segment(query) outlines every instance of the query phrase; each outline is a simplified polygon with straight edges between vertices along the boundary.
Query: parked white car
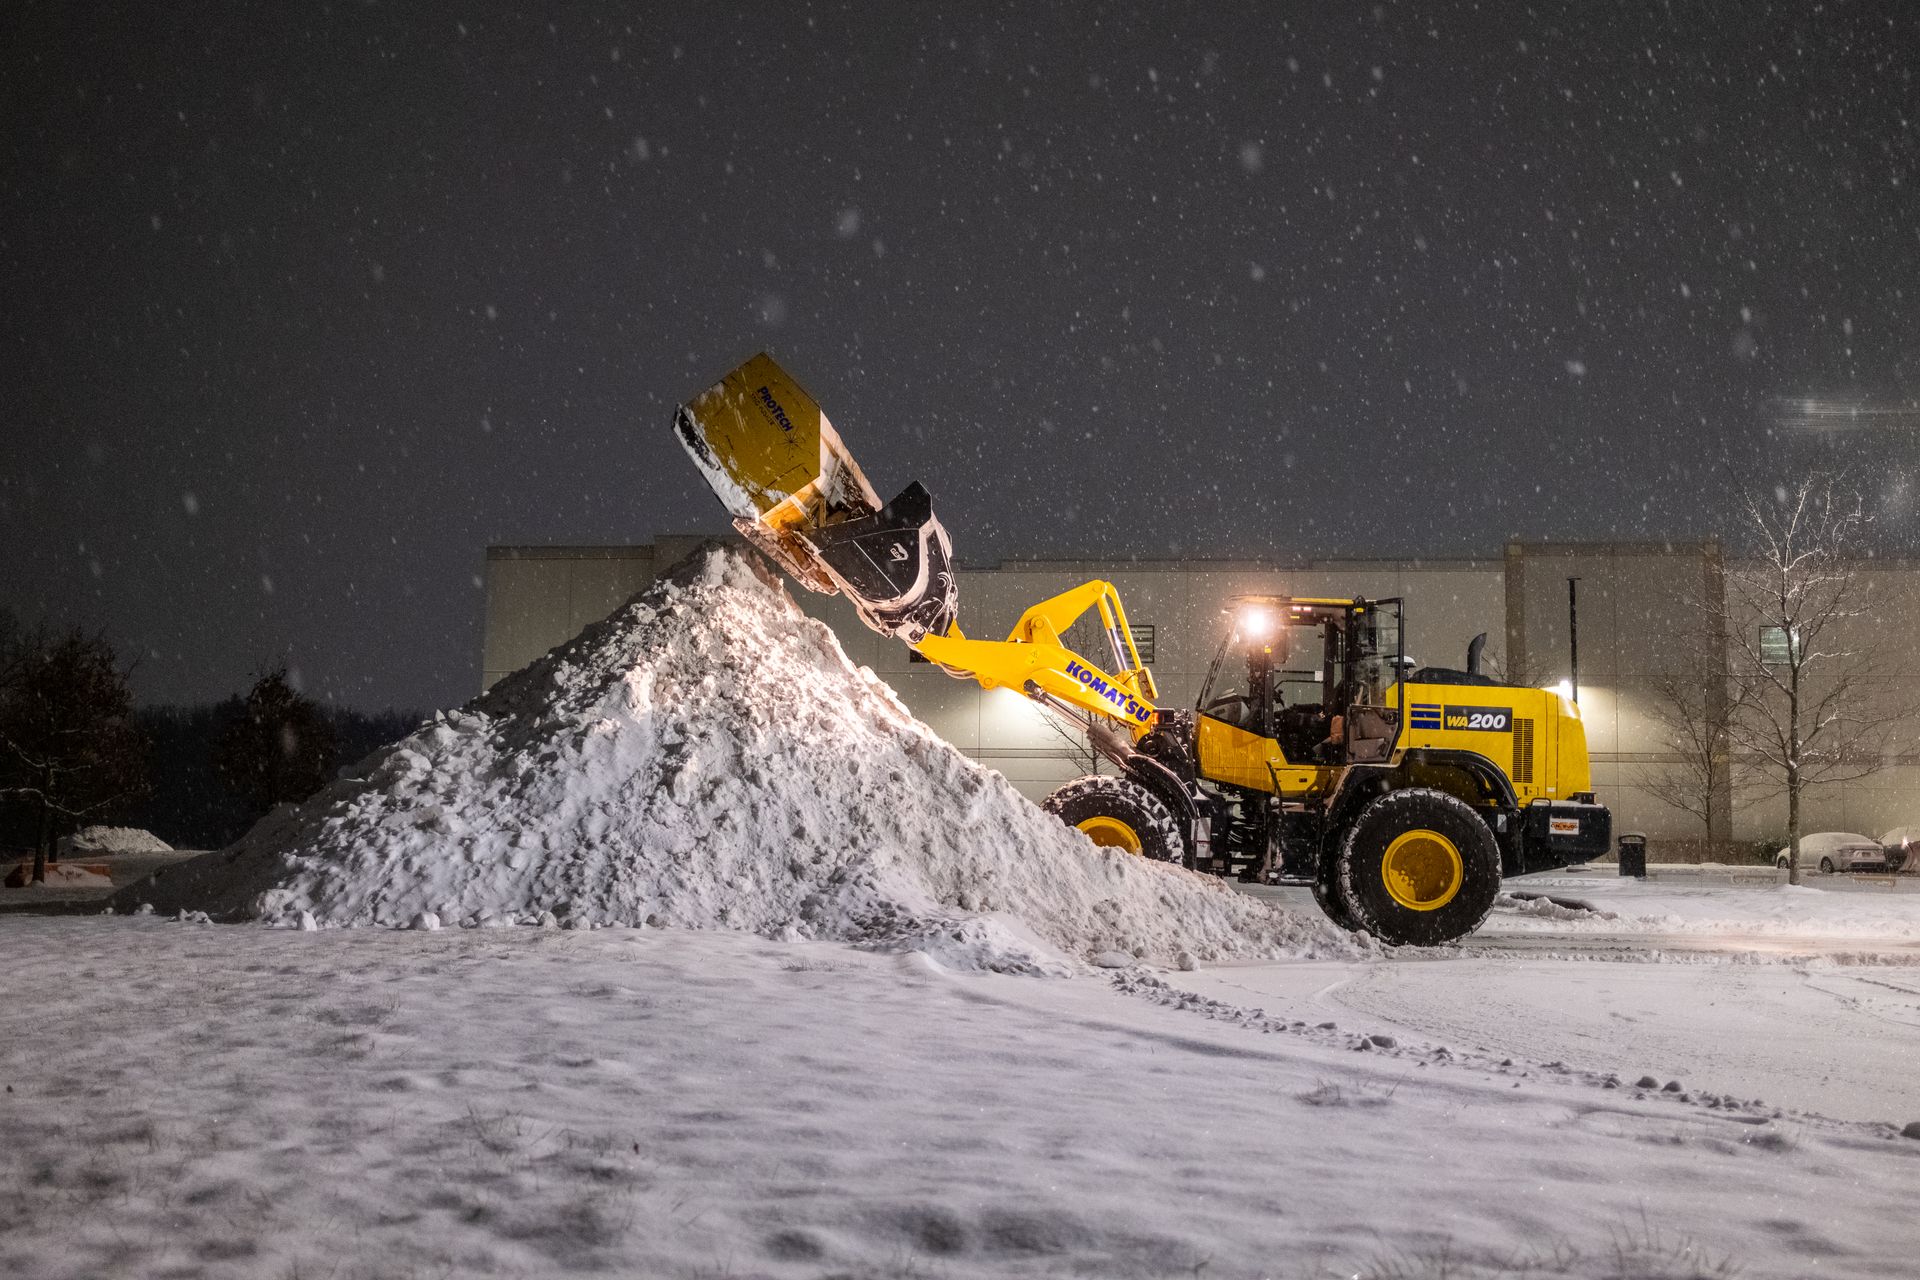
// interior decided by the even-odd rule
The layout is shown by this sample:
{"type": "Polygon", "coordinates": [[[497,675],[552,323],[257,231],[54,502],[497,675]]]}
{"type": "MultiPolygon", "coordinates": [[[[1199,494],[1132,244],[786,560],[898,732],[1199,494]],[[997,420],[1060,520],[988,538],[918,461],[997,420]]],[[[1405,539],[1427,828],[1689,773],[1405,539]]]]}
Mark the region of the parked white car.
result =
{"type": "MultiPolygon", "coordinates": [[[[1861,834],[1846,832],[1821,832],[1804,835],[1801,840],[1800,865],[1803,871],[1816,869],[1825,874],[1846,871],[1895,871],[1905,861],[1904,850],[1891,850],[1880,842],[1861,834]]],[[[1789,848],[1784,846],[1776,853],[1775,866],[1783,870],[1788,866],[1789,848]]]]}
{"type": "Polygon", "coordinates": [[[1897,853],[1900,859],[1894,866],[1895,870],[1912,874],[1920,871],[1920,826],[1901,826],[1886,832],[1879,841],[1891,856],[1897,853]]]}

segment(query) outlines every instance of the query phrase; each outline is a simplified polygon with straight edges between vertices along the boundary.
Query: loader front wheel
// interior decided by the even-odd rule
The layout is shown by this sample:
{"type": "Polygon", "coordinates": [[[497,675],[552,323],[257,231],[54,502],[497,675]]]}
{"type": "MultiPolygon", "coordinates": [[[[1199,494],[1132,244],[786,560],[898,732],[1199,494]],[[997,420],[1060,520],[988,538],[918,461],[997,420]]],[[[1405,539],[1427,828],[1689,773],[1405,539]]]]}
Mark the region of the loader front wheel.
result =
{"type": "Polygon", "coordinates": [[[1356,933],[1364,928],[1346,895],[1339,873],[1339,859],[1329,856],[1316,868],[1312,889],[1315,902],[1336,927],[1356,933]]]}
{"type": "Polygon", "coordinates": [[[1502,864],[1493,834],[1472,806],[1447,793],[1428,789],[1410,789],[1387,793],[1363,809],[1341,842],[1337,873],[1339,886],[1358,926],[1390,945],[1439,945],[1467,935],[1479,926],[1498,896],[1502,864]]]}
{"type": "Polygon", "coordinates": [[[1181,862],[1184,846],[1177,823],[1165,804],[1139,784],[1126,778],[1092,775],[1069,782],[1048,796],[1042,807],[1082,833],[1097,845],[1160,861],[1181,862]]]}

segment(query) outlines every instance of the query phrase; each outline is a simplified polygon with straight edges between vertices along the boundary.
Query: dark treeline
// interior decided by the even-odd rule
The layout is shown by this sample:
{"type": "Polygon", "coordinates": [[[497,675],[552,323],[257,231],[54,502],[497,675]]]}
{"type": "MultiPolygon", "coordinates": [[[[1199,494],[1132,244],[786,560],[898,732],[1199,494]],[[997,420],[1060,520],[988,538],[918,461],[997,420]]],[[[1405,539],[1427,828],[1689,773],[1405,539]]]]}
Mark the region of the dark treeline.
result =
{"type": "MultiPolygon", "coordinates": [[[[87,818],[89,822],[145,828],[179,849],[219,848],[239,837],[264,813],[261,803],[225,778],[217,764],[220,744],[245,713],[245,700],[236,696],[216,704],[185,707],[160,706],[137,709],[132,719],[146,737],[147,790],[144,795],[87,818]]],[[[348,767],[370,753],[405,736],[425,718],[421,713],[393,710],[375,713],[324,707],[320,713],[333,730],[334,761],[348,767]]],[[[31,847],[36,837],[30,812],[18,806],[0,806],[0,852],[14,853],[31,847]]]]}
{"type": "Polygon", "coordinates": [[[209,849],[231,843],[277,803],[302,801],[325,785],[341,768],[402,737],[425,718],[418,712],[394,710],[372,713],[325,706],[301,693],[284,665],[267,671],[245,692],[207,706],[134,708],[129,674],[103,635],[27,626],[0,604],[0,862],[21,850],[35,850],[36,875],[61,838],[88,824],[143,827],[178,848],[209,849]]]}
{"type": "MultiPolygon", "coordinates": [[[[216,764],[218,746],[245,714],[245,700],[235,696],[216,704],[185,707],[160,706],[141,709],[136,715],[151,744],[149,758],[150,795],[115,819],[127,825],[145,828],[177,848],[218,849],[239,837],[263,814],[257,803],[226,782],[216,764]]],[[[338,766],[350,766],[375,750],[405,736],[425,718],[421,713],[395,710],[373,713],[322,707],[319,712],[332,728],[338,766]]]]}

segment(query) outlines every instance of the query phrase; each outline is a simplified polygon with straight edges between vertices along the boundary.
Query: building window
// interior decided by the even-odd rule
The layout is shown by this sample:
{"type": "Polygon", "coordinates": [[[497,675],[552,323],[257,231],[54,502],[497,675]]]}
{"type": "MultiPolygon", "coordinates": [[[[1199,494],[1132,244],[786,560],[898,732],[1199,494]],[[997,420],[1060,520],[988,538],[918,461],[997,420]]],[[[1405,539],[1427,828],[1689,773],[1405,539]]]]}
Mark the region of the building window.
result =
{"type": "Polygon", "coordinates": [[[1129,627],[1132,640],[1143,665],[1152,665],[1155,660],[1155,627],[1151,624],[1134,624],[1129,627]]]}
{"type": "Polygon", "coordinates": [[[1797,646],[1790,648],[1788,634],[1784,627],[1762,626],[1759,630],[1759,655],[1762,663],[1768,665],[1787,665],[1796,655],[1797,646]]]}

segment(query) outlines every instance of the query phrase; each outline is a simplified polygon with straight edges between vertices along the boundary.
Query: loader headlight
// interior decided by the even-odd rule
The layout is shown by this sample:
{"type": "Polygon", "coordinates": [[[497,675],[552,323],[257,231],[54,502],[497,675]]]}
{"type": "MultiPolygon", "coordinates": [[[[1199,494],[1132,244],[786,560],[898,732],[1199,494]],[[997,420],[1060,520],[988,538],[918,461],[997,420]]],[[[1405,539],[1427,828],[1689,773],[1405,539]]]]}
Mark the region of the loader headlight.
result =
{"type": "Polygon", "coordinates": [[[1243,637],[1254,640],[1264,639],[1272,633],[1274,625],[1273,613],[1268,609],[1258,606],[1248,606],[1241,609],[1238,618],[1238,628],[1243,637]]]}

